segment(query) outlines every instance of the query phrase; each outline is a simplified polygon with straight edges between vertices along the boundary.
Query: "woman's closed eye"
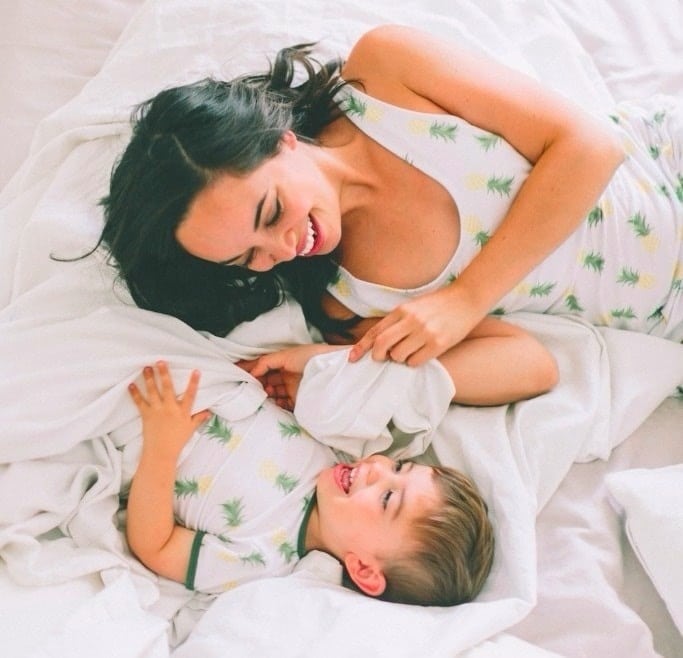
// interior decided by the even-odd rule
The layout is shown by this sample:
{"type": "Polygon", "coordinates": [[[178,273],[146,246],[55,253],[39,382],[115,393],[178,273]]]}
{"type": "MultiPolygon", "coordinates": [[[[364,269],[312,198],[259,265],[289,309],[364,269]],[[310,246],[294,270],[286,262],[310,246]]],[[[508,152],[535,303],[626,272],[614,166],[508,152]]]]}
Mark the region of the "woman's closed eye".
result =
{"type": "Polygon", "coordinates": [[[276,225],[282,216],[283,212],[283,207],[279,199],[276,200],[275,208],[273,214],[270,219],[266,223],[266,227],[272,227],[276,225]]]}

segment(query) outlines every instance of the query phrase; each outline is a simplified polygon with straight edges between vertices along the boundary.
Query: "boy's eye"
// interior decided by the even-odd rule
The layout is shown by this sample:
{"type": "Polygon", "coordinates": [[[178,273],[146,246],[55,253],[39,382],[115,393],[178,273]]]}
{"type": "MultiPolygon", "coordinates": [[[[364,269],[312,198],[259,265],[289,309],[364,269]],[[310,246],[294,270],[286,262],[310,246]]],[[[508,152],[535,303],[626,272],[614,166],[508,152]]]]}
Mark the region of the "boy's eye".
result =
{"type": "Polygon", "coordinates": [[[283,209],[279,199],[276,199],[276,203],[274,212],[271,218],[266,222],[266,226],[269,227],[275,226],[281,217],[283,209]]]}
{"type": "Polygon", "coordinates": [[[382,506],[385,511],[387,507],[390,499],[393,493],[393,491],[389,490],[383,494],[382,499],[382,506]]]}
{"type": "Polygon", "coordinates": [[[394,465],[394,471],[396,472],[400,472],[404,464],[404,460],[397,460],[394,465]]]}

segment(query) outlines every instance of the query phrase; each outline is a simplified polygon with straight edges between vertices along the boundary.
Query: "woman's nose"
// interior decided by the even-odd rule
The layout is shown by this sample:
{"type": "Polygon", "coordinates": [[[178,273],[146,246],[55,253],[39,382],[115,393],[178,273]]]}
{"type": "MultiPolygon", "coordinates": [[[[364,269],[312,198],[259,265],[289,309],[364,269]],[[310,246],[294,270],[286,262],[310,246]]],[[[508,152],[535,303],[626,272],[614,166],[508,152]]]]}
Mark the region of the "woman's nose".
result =
{"type": "Polygon", "coordinates": [[[266,243],[259,248],[257,253],[257,257],[252,264],[251,268],[257,271],[268,271],[281,262],[292,260],[296,257],[297,238],[292,228],[282,233],[275,235],[266,243]]]}
{"type": "Polygon", "coordinates": [[[273,236],[273,240],[270,247],[270,254],[276,264],[280,262],[292,260],[296,257],[297,239],[295,231],[290,228],[277,235],[273,236]]]}

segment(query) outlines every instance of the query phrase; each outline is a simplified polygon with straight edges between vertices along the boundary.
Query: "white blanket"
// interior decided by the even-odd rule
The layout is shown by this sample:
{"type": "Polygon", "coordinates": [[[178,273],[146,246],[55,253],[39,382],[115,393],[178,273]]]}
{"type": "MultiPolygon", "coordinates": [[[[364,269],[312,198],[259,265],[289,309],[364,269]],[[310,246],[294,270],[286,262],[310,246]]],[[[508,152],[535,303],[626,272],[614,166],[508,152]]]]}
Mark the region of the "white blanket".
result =
{"type": "MultiPolygon", "coordinates": [[[[69,264],[50,261],[49,254],[68,257],[84,252],[96,241],[101,220],[95,204],[104,193],[110,165],[127,138],[129,107],[166,85],[212,73],[227,76],[262,67],[277,47],[319,36],[328,54],[343,53],[361,31],[388,19],[414,24],[484,49],[515,66],[538,74],[592,107],[607,107],[611,98],[575,40],[548,11],[526,16],[508,1],[460,2],[456,16],[447,0],[402,6],[387,0],[373,3],[349,0],[322,8],[302,1],[280,2],[149,0],[130,25],[101,71],[77,98],[43,123],[27,163],[0,196],[0,400],[0,554],[16,582],[41,587],[100,573],[104,587],[91,606],[75,613],[67,627],[41,646],[37,656],[165,656],[192,631],[176,655],[345,655],[356,650],[363,655],[413,655],[449,656],[474,647],[484,655],[511,655],[539,655],[538,651],[498,634],[522,619],[535,603],[535,518],[574,461],[607,456],[682,379],[682,347],[652,338],[610,330],[599,331],[565,318],[520,316],[517,320],[544,339],[560,361],[562,383],[552,394],[508,408],[476,409],[453,407],[433,437],[433,456],[472,473],[490,502],[498,548],[493,574],[479,601],[450,610],[421,609],[380,603],[319,584],[302,572],[289,578],[257,582],[220,597],[192,632],[208,600],[158,580],[129,556],[118,523],[119,494],[129,482],[140,446],[139,423],[125,388],[146,362],[166,358],[181,383],[191,368],[201,368],[204,380],[196,406],[213,408],[226,416],[251,414],[265,396],[256,382],[230,364],[230,359],[256,353],[255,345],[275,346],[307,339],[298,309],[288,306],[240,329],[229,340],[207,339],[175,320],[132,307],[125,291],[113,287],[113,272],[96,257],[69,264]],[[550,43],[556,60],[545,57],[550,43]]],[[[340,363],[331,370],[322,367],[317,375],[339,377],[340,363]]]]}

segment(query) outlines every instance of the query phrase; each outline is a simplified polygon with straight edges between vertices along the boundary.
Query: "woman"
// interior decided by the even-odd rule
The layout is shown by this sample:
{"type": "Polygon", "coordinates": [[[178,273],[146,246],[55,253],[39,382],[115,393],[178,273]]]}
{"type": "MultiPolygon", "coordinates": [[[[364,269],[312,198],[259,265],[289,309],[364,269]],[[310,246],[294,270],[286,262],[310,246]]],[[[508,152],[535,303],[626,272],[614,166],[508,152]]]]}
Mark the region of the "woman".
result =
{"type": "MultiPolygon", "coordinates": [[[[342,306],[361,316],[383,316],[354,347],[354,359],[370,349],[376,359],[390,358],[413,366],[499,332],[506,325],[486,315],[522,309],[582,314],[595,323],[613,323],[679,340],[683,337],[683,313],[680,302],[683,180],[680,148],[665,131],[675,108],[644,111],[642,118],[616,114],[611,128],[521,74],[409,28],[392,26],[373,29],[357,42],[343,67],[334,62],[316,70],[304,47],[280,53],[270,74],[223,83],[209,81],[163,92],[141,108],[129,147],[113,173],[103,236],[138,304],[177,315],[194,326],[220,333],[278,303],[283,292],[276,275],[282,275],[312,322],[328,333],[354,324],[327,323],[326,315],[349,318],[342,306]],[[644,146],[650,161],[643,161],[631,124],[649,129],[644,146]],[[308,83],[291,88],[296,61],[307,69],[308,83]],[[322,291],[327,284],[338,303],[319,308],[322,291]],[[632,151],[624,165],[624,141],[632,151]]],[[[368,327],[362,322],[354,328],[357,337],[368,327]]]]}

